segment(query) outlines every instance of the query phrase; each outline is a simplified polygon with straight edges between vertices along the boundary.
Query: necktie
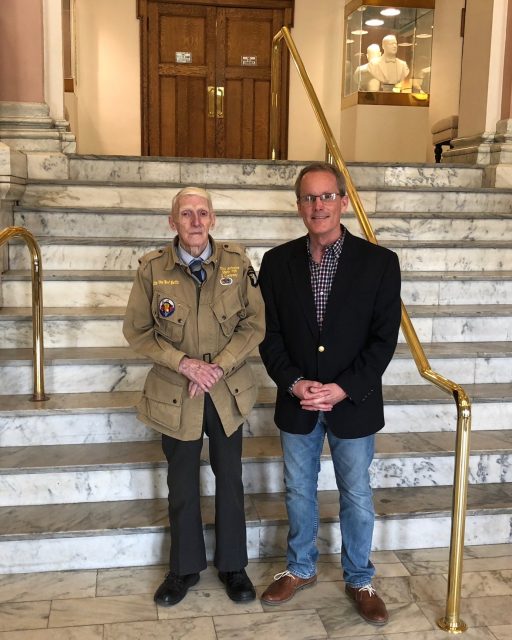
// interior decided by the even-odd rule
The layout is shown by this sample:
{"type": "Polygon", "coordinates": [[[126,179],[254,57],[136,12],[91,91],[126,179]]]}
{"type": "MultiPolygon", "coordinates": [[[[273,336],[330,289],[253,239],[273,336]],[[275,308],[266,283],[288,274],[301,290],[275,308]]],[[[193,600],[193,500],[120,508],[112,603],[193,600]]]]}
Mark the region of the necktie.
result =
{"type": "Polygon", "coordinates": [[[192,273],[197,279],[200,283],[204,282],[206,276],[206,272],[202,266],[202,260],[198,258],[199,259],[195,259],[189,263],[189,267],[192,273]]]}

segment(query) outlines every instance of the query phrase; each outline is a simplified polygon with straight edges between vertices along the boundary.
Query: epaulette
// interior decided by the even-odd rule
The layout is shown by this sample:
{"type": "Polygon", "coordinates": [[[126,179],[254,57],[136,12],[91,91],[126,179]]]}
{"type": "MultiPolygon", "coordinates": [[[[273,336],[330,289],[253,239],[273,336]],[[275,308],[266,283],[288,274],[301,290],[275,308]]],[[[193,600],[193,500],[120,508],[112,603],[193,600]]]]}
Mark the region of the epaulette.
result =
{"type": "Polygon", "coordinates": [[[144,267],[150,262],[155,259],[160,257],[164,254],[165,250],[165,248],[160,248],[162,249],[158,249],[151,251],[139,258],[139,264],[143,267],[144,267]]]}
{"type": "Polygon", "coordinates": [[[222,248],[226,251],[232,253],[234,253],[241,256],[245,255],[246,251],[245,249],[246,248],[241,245],[235,243],[223,242],[222,244],[222,248]]]}

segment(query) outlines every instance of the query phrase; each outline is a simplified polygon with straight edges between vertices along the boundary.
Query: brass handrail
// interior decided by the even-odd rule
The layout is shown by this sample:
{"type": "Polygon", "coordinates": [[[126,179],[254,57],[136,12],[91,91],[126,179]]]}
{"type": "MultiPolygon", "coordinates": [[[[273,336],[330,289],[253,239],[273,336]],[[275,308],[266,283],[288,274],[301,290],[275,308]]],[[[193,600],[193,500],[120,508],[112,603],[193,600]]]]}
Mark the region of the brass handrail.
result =
{"type": "MultiPolygon", "coordinates": [[[[448,582],[445,616],[436,621],[441,629],[453,633],[461,633],[467,629],[467,625],[460,617],[461,587],[467,492],[471,421],[471,404],[464,388],[432,370],[405,307],[402,301],[401,328],[419,372],[421,376],[447,393],[453,395],[457,408],[457,424],[455,456],[454,482],[448,582]]],[[[273,39],[272,60],[270,135],[271,156],[274,161],[277,156],[278,117],[280,62],[279,49],[282,39],[286,43],[305,89],[325,139],[329,151],[345,179],[347,192],[358,220],[367,239],[377,245],[377,240],[364,209],[360,198],[343,159],[338,145],[329,126],[292,37],[288,28],[284,26],[273,39]]]]}
{"type": "Polygon", "coordinates": [[[6,228],[0,232],[0,246],[7,242],[14,237],[21,237],[26,243],[31,255],[32,293],[33,364],[33,394],[31,399],[34,401],[42,401],[48,399],[44,389],[44,354],[43,321],[42,276],[42,263],[40,249],[36,240],[32,233],[25,228],[12,226],[6,228]]]}

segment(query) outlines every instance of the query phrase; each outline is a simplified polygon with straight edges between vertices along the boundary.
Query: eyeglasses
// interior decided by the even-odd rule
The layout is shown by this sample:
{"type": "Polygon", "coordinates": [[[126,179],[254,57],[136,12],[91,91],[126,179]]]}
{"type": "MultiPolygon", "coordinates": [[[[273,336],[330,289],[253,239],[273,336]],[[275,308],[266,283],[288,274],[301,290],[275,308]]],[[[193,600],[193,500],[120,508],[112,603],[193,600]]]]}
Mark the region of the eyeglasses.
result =
{"type": "Polygon", "coordinates": [[[318,197],[322,203],[335,201],[339,193],[323,193],[319,195],[311,194],[307,194],[299,197],[297,200],[303,204],[311,205],[315,203],[318,197]]]}

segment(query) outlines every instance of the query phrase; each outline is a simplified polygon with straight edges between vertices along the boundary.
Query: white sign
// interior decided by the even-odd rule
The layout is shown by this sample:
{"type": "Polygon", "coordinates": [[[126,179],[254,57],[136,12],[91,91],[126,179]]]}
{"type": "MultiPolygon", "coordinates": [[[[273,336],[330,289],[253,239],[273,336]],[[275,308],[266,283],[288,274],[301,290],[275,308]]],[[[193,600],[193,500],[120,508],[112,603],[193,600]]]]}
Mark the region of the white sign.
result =
{"type": "Polygon", "coordinates": [[[191,52],[177,52],[179,51],[175,52],[175,57],[176,63],[185,64],[190,64],[192,61],[192,56],[191,52]]]}

